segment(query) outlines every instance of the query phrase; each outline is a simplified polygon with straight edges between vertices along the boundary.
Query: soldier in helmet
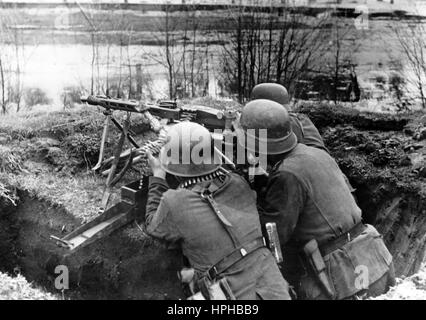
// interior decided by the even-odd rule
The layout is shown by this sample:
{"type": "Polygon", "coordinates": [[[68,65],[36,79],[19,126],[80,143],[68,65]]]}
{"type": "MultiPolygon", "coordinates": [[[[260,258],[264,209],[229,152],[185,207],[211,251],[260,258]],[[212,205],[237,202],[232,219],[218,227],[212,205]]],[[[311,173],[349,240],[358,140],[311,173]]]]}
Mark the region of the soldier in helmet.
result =
{"type": "Polygon", "coordinates": [[[225,278],[236,299],[289,299],[288,284],[283,278],[271,253],[264,245],[256,202],[256,196],[244,179],[237,175],[226,171],[220,165],[219,156],[213,147],[210,132],[202,126],[191,122],[182,122],[171,127],[168,132],[168,142],[161,150],[159,160],[149,154],[148,158],[153,174],[150,180],[148,199],[146,209],[146,230],[151,236],[179,244],[190,265],[195,271],[195,286],[206,295],[208,285],[215,281],[225,278]],[[177,189],[170,189],[165,179],[166,173],[176,176],[181,183],[177,189]]]}
{"type": "Polygon", "coordinates": [[[258,148],[258,144],[266,140],[259,137],[255,148],[246,146],[249,152],[256,153],[266,149],[269,175],[263,194],[258,195],[262,222],[276,222],[284,259],[283,270],[284,277],[294,287],[299,299],[344,299],[357,297],[364,294],[375,295],[384,293],[394,281],[392,257],[374,226],[362,224],[360,208],[356,204],[337,164],[331,156],[323,150],[298,143],[297,138],[292,129],[291,118],[286,109],[279,104],[270,100],[259,99],[249,102],[243,109],[237,130],[238,140],[242,145],[248,135],[248,129],[258,132],[262,129],[267,129],[267,148],[258,148]]]}
{"type": "MultiPolygon", "coordinates": [[[[303,114],[289,113],[292,129],[296,136],[299,143],[314,147],[328,151],[318,130],[309,118],[309,117],[303,114]]],[[[251,100],[262,99],[266,99],[271,100],[280,104],[288,110],[288,105],[290,100],[289,95],[285,87],[276,83],[261,83],[254,87],[251,93],[251,100]]]]}
{"type": "MultiPolygon", "coordinates": [[[[325,145],[323,140],[318,130],[307,115],[289,112],[291,126],[293,132],[296,136],[298,142],[306,145],[324,150],[329,152],[325,145]]],[[[279,84],[273,83],[261,83],[254,87],[251,93],[251,97],[253,100],[258,99],[267,99],[278,103],[285,107],[288,111],[289,96],[285,87],[279,84]]],[[[350,183],[345,174],[342,174],[352,194],[356,190],[350,183]]],[[[259,184],[258,180],[257,184],[259,184]]]]}

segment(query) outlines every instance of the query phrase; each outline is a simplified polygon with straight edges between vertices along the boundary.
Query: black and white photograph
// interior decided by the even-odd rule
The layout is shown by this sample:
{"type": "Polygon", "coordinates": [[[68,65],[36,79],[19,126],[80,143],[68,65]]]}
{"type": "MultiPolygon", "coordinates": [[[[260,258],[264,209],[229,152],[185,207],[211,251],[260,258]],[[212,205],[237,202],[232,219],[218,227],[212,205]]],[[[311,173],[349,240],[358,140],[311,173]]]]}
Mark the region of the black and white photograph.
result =
{"type": "Polygon", "coordinates": [[[281,301],[270,309],[260,300],[426,300],[426,0],[0,0],[0,300],[138,300],[143,310],[147,301],[163,301],[159,305],[146,304],[150,313],[172,319],[234,316],[267,319],[265,311],[285,308],[281,301]]]}

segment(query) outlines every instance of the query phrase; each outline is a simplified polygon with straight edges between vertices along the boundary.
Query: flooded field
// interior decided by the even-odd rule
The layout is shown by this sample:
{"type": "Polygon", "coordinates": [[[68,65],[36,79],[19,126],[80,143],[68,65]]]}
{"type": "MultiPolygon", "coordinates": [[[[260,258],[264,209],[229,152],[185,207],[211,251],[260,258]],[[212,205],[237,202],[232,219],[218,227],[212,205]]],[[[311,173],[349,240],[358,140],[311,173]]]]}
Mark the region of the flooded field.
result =
{"type": "MultiPolygon", "coordinates": [[[[21,48],[19,56],[23,67],[21,71],[21,80],[24,87],[42,89],[56,103],[60,104],[61,96],[65,88],[80,87],[90,91],[92,74],[92,46],[83,44],[71,44],[67,45],[61,44],[44,44],[34,46],[26,45],[21,48]]],[[[95,77],[100,80],[95,85],[95,92],[102,93],[107,77],[113,82],[118,82],[121,72],[122,82],[128,81],[129,71],[129,58],[133,73],[135,64],[141,63],[145,89],[149,91],[148,95],[155,99],[166,98],[168,89],[167,72],[166,66],[159,62],[164,48],[160,46],[140,46],[132,45],[128,47],[98,45],[96,49],[99,59],[95,56],[96,64],[94,68],[95,77]]],[[[208,95],[217,96],[218,88],[215,72],[210,72],[209,77],[209,86],[208,95]]],[[[9,45],[1,47],[2,52],[8,52],[9,61],[12,68],[16,63],[15,48],[9,45]]],[[[217,64],[213,58],[211,65],[217,64]]],[[[14,76],[13,71],[9,76],[14,76]]]]}
{"type": "MultiPolygon", "coordinates": [[[[165,55],[164,34],[161,30],[164,25],[164,12],[144,12],[125,10],[108,11],[96,10],[90,12],[90,17],[101,30],[96,31],[96,44],[92,45],[90,27],[78,9],[27,9],[23,15],[19,11],[2,9],[0,16],[8,27],[0,31],[0,50],[6,79],[15,86],[18,73],[19,77],[18,85],[23,90],[27,88],[40,88],[55,105],[62,106],[64,89],[82,88],[89,94],[92,88],[95,94],[105,94],[106,86],[113,87],[118,85],[129,86],[129,80],[135,86],[136,65],[140,63],[142,71],[142,97],[153,100],[167,98],[169,94],[169,72],[165,55]]],[[[406,87],[407,92],[415,91],[415,85],[410,81],[413,77],[413,71],[401,53],[397,40],[390,27],[402,23],[398,21],[384,20],[370,20],[366,29],[353,30],[346,41],[350,49],[350,58],[355,65],[355,69],[364,97],[376,99],[386,99],[388,86],[386,82],[391,74],[396,72],[407,80],[406,87]]],[[[195,85],[199,94],[215,97],[230,95],[223,73],[222,56],[225,42],[230,40],[228,26],[223,24],[225,11],[204,13],[193,13],[198,22],[198,42],[195,48],[196,56],[203,58],[195,64],[195,72],[198,77],[195,85]]],[[[181,30],[184,25],[178,18],[184,13],[172,13],[171,17],[174,24],[173,38],[175,42],[172,49],[176,59],[173,66],[176,77],[183,78],[182,63],[177,57],[181,55],[185,45],[183,41],[191,38],[191,30],[187,30],[188,34],[181,30]]],[[[347,19],[346,24],[354,23],[353,19],[347,19]]],[[[324,55],[332,55],[335,53],[331,50],[324,55]]],[[[186,42],[186,51],[191,44],[186,42]]],[[[179,88],[180,84],[175,82],[174,86],[179,88]]]]}

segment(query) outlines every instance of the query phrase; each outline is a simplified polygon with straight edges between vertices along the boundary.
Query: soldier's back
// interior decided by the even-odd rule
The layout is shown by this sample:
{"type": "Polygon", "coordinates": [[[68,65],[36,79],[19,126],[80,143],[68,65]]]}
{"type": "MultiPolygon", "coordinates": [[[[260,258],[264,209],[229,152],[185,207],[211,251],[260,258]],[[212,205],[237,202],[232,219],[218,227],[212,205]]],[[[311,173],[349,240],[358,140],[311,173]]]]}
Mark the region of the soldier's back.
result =
{"type": "MultiPolygon", "coordinates": [[[[244,248],[246,244],[251,243],[256,240],[262,239],[262,232],[256,204],[256,196],[244,179],[235,174],[230,174],[221,187],[213,193],[213,198],[222,214],[231,225],[233,236],[232,238],[228,232],[214,212],[207,201],[203,200],[198,192],[188,189],[169,190],[164,195],[164,199],[172,212],[171,216],[172,222],[182,235],[182,252],[188,259],[193,267],[200,273],[205,272],[224,257],[235,251],[239,247],[244,248]]],[[[245,256],[241,256],[240,260],[225,270],[221,275],[226,277],[234,293],[238,299],[289,299],[287,282],[283,278],[270,251],[265,247],[261,247],[245,256]]]]}

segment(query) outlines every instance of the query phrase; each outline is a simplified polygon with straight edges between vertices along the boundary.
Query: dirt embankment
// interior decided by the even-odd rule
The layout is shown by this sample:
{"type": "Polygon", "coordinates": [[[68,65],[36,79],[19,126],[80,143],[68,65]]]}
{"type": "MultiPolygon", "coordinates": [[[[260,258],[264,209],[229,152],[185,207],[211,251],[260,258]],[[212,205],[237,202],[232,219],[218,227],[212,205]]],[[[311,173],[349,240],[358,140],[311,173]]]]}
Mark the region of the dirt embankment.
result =
{"type": "Polygon", "coordinates": [[[387,245],[393,255],[397,276],[404,276],[410,275],[418,271],[425,257],[426,243],[426,142],[426,129],[420,114],[389,115],[362,113],[348,109],[341,109],[318,105],[301,107],[300,111],[307,114],[320,130],[331,153],[356,189],[357,201],[363,212],[364,221],[375,225],[382,234],[387,245]]]}
{"type": "Polygon", "coordinates": [[[129,231],[129,227],[121,230],[94,244],[71,254],[65,249],[59,247],[48,237],[52,234],[59,236],[68,233],[81,224],[81,220],[75,218],[68,212],[62,208],[29,196],[27,192],[19,191],[18,195],[20,199],[17,206],[3,203],[0,209],[0,271],[7,272],[11,274],[23,274],[27,279],[51,292],[61,293],[54,286],[56,276],[55,268],[60,265],[68,266],[70,279],[70,289],[64,292],[66,298],[79,299],[158,299],[181,298],[181,291],[176,275],[176,265],[180,264],[179,254],[158,243],[142,237],[134,237],[129,231]]]}
{"type": "MultiPolygon", "coordinates": [[[[156,299],[181,298],[181,292],[176,273],[180,260],[178,253],[147,237],[134,223],[88,247],[71,254],[65,249],[58,247],[49,235],[63,236],[93,217],[97,212],[105,181],[90,171],[98,157],[102,115],[90,115],[88,119],[80,113],[62,112],[58,114],[24,116],[13,119],[2,118],[0,122],[0,183],[4,194],[15,201],[15,205],[0,193],[0,271],[13,275],[22,274],[31,282],[53,293],[62,293],[55,288],[55,268],[61,264],[69,268],[69,289],[64,292],[65,298],[82,299],[156,299]]],[[[144,133],[148,127],[135,120],[132,129],[138,133],[144,133]]],[[[118,132],[113,131],[107,147],[109,155],[118,132]]],[[[150,137],[143,134],[138,137],[142,141],[150,137]]]]}

